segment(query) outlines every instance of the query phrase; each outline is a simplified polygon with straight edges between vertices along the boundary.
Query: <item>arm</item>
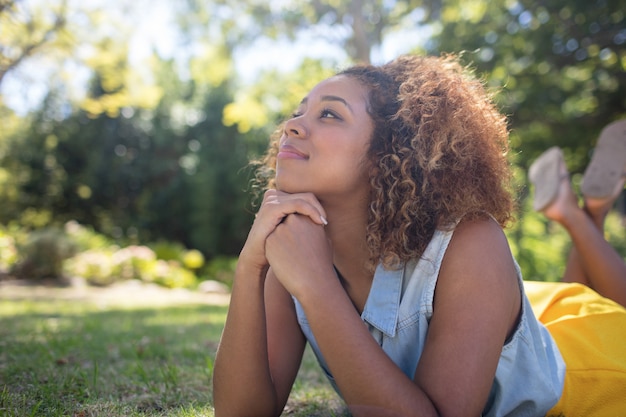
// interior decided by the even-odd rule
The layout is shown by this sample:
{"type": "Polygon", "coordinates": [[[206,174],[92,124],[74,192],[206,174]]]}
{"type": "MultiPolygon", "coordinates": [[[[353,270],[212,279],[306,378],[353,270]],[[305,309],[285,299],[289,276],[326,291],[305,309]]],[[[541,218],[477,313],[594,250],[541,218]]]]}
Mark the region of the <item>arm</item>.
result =
{"type": "Polygon", "coordinates": [[[241,252],[235,274],[229,309],[224,329],[216,357],[213,378],[213,391],[216,416],[228,416],[249,415],[253,409],[256,416],[277,416],[281,413],[298,370],[305,342],[296,320],[293,302],[290,296],[275,279],[265,256],[265,238],[290,213],[302,213],[313,222],[317,221],[321,224],[320,216],[324,215],[323,209],[311,195],[289,195],[272,190],[267,192],[256,219],[241,252]]]}
{"type": "Polygon", "coordinates": [[[517,325],[521,308],[521,295],[512,256],[505,236],[500,227],[492,220],[466,222],[459,225],[447,251],[441,268],[434,301],[434,313],[430,323],[426,344],[415,375],[416,382],[423,387],[442,415],[480,415],[488,398],[503,345],[517,325]]]}
{"type": "MultiPolygon", "coordinates": [[[[514,328],[520,306],[520,293],[511,256],[504,236],[499,226],[490,220],[460,224],[446,253],[439,277],[435,301],[435,308],[424,352],[413,380],[406,377],[378,346],[363,324],[351,301],[330,269],[317,263],[307,265],[307,259],[320,257],[305,256],[299,257],[292,248],[301,247],[288,240],[290,263],[299,265],[299,282],[289,282],[285,277],[293,277],[286,262],[276,271],[277,277],[301,302],[323,354],[346,401],[355,415],[368,415],[368,410],[382,416],[381,409],[394,416],[462,415],[479,415],[485,404],[494,376],[501,349],[509,331],[514,328]]],[[[268,242],[268,254],[273,260],[272,265],[279,266],[279,250],[272,245],[278,243],[269,237],[268,242]]],[[[300,225],[291,222],[291,215],[282,227],[276,229],[275,234],[282,240],[282,233],[292,226],[301,235],[300,225]]]]}
{"type": "Polygon", "coordinates": [[[294,307],[291,297],[274,278],[270,270],[264,286],[256,284],[263,281],[254,276],[246,276],[245,272],[238,268],[226,323],[216,358],[214,372],[214,401],[216,416],[229,416],[250,415],[252,410],[256,416],[279,416],[283,409],[298,371],[305,345],[305,341],[296,319],[294,307]]]}

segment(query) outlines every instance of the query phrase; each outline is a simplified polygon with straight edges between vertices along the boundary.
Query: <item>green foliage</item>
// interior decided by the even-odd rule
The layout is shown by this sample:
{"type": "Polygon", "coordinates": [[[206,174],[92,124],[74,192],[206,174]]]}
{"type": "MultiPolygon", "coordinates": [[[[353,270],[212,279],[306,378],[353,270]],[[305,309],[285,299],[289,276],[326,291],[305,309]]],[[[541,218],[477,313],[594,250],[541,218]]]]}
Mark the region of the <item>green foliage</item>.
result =
{"type": "MultiPolygon", "coordinates": [[[[605,229],[605,237],[608,241],[625,260],[626,258],[626,217],[623,212],[613,211],[607,217],[605,229]]],[[[622,198],[621,202],[622,208],[624,204],[624,198],[622,198]]]]}
{"type": "Polygon", "coordinates": [[[150,262],[156,261],[154,253],[147,248],[143,247],[135,247],[119,248],[115,246],[111,247],[85,250],[65,262],[64,267],[64,271],[66,275],[84,278],[89,284],[96,285],[108,285],[118,281],[133,279],[152,278],[152,275],[148,273],[142,273],[150,262]]]}
{"type": "Polygon", "coordinates": [[[18,251],[16,245],[16,241],[15,237],[4,228],[0,226],[0,274],[8,272],[11,267],[17,262],[18,256],[18,251]]]}
{"type": "Polygon", "coordinates": [[[519,219],[512,230],[507,230],[512,251],[521,268],[524,279],[538,281],[559,281],[563,275],[567,253],[571,241],[567,233],[556,224],[550,223],[539,213],[528,211],[523,218],[519,219]]]}
{"type": "MultiPolygon", "coordinates": [[[[318,1],[306,4],[215,0],[207,2],[189,1],[175,3],[175,32],[184,45],[193,45],[193,52],[182,47],[176,60],[150,55],[137,67],[130,65],[128,42],[131,26],[119,21],[106,21],[108,12],[58,7],[64,2],[51,2],[49,15],[17,2],[0,12],[0,39],[14,52],[38,39],[37,53],[57,59],[58,71],[50,77],[50,93],[37,111],[21,117],[4,106],[5,98],[0,96],[0,224],[41,229],[74,220],[91,227],[93,234],[79,238],[81,250],[167,241],[180,245],[180,254],[161,257],[183,263],[183,248],[197,248],[205,259],[237,256],[253,218],[250,197],[248,160],[262,153],[275,124],[291,112],[310,87],[341,64],[334,59],[307,59],[291,74],[280,68],[260,74],[254,85],[241,86],[236,78],[232,56],[264,36],[277,40],[296,39],[304,33],[317,33],[343,48],[351,61],[366,60],[387,36],[407,28],[429,27],[433,36],[413,42],[424,53],[461,52],[493,89],[504,111],[510,115],[512,152],[511,159],[518,171],[521,209],[517,227],[508,233],[527,276],[557,277],[567,245],[564,235],[528,211],[525,174],[531,162],[550,145],[562,146],[575,183],[586,165],[599,130],[610,121],[626,116],[625,0],[533,2],[529,0],[461,1],[394,1],[366,0],[359,2],[318,1]],[[92,75],[86,97],[70,101],[72,68],[90,69],[92,75]],[[54,27],[55,17],[68,17],[61,27],[54,27]],[[116,30],[99,31],[101,23],[116,30]],[[40,37],[51,27],[50,38],[40,37]],[[14,18],[18,8],[26,13],[14,18]],[[81,53],[69,54],[75,46],[81,53]]],[[[203,275],[206,267],[193,269],[203,275]]],[[[23,54],[26,63],[32,55],[23,54]]]]}
{"type": "MultiPolygon", "coordinates": [[[[223,108],[231,99],[228,81],[218,86],[180,81],[174,71],[172,62],[159,61],[157,74],[167,92],[153,111],[126,106],[119,115],[90,113],[77,108],[62,116],[57,113],[59,97],[52,93],[25,132],[8,137],[9,146],[4,154],[0,154],[0,164],[6,171],[16,173],[5,181],[8,203],[0,209],[0,222],[9,222],[13,219],[36,228],[76,220],[118,241],[135,243],[165,240],[196,248],[206,256],[238,252],[251,221],[246,190],[251,173],[242,171],[251,156],[260,153],[259,139],[250,140],[237,132],[237,128],[220,126],[223,108]]],[[[95,76],[91,94],[96,97],[108,88],[103,77],[95,76]]]]}
{"type": "Polygon", "coordinates": [[[67,22],[66,16],[67,12],[66,2],[62,0],[60,4],[48,4],[46,8],[29,7],[16,0],[1,0],[0,5],[0,85],[6,74],[17,67],[25,60],[33,55],[67,49],[72,40],[70,33],[66,30],[67,22]]]}
{"type": "Polygon", "coordinates": [[[197,282],[194,272],[186,268],[178,261],[159,259],[151,249],[145,246],[130,246],[123,248],[113,246],[106,248],[94,249],[81,252],[75,256],[67,260],[64,265],[65,275],[83,277],[91,285],[109,285],[119,281],[135,279],[156,284],[170,288],[187,288],[194,287],[197,282]]]}
{"type": "Polygon", "coordinates": [[[116,282],[135,279],[140,281],[153,283],[170,288],[194,288],[198,282],[196,273],[201,272],[204,262],[204,258],[201,252],[193,249],[189,250],[177,243],[160,243],[156,245],[157,252],[147,246],[135,245],[120,247],[102,234],[95,233],[90,227],[71,221],[66,224],[64,229],[54,228],[45,228],[30,232],[25,229],[14,229],[0,228],[0,273],[24,279],[57,279],[73,277],[81,278],[91,285],[106,286],[116,282]]]}
{"type": "Polygon", "coordinates": [[[177,242],[173,242],[161,240],[148,246],[154,251],[157,258],[168,261],[177,261],[181,260],[182,255],[185,251],[185,247],[181,244],[177,242]]]}
{"type": "Polygon", "coordinates": [[[194,272],[200,265],[197,251],[187,250],[178,243],[159,242],[151,248],[147,246],[133,245],[123,247],[110,243],[110,240],[75,222],[70,222],[65,226],[71,239],[76,239],[77,245],[81,247],[82,251],[64,262],[63,269],[65,275],[84,278],[91,285],[109,285],[119,281],[135,279],[156,284],[170,288],[187,288],[194,287],[197,283],[197,278],[194,272]],[[192,268],[183,263],[187,257],[192,268]]]}
{"type": "Polygon", "coordinates": [[[505,112],[510,115],[514,151],[519,152],[517,163],[526,170],[537,156],[551,145],[561,146],[565,151],[571,173],[581,173],[589,162],[590,152],[601,129],[610,122],[626,116],[626,63],[625,0],[566,1],[536,2],[528,0],[514,1],[499,0],[488,2],[462,2],[458,0],[446,3],[440,19],[436,24],[436,35],[426,43],[427,53],[456,52],[465,51],[465,57],[498,93],[497,97],[505,112]],[[473,13],[465,14],[460,12],[471,7],[473,13]]]}
{"type": "Polygon", "coordinates": [[[47,228],[32,232],[25,244],[18,246],[19,259],[12,269],[11,274],[19,278],[38,279],[43,279],[48,278],[57,279],[63,276],[63,262],[75,254],[75,247],[65,233],[61,230],[54,228],[47,228]]]}
{"type": "Polygon", "coordinates": [[[237,263],[237,257],[227,257],[221,256],[213,259],[207,264],[206,273],[209,279],[215,280],[224,283],[232,288],[233,279],[237,263]]]}
{"type": "Polygon", "coordinates": [[[77,249],[77,251],[106,248],[113,245],[113,241],[102,234],[95,232],[92,227],[86,225],[82,225],[75,221],[71,220],[65,224],[64,229],[66,234],[70,238],[77,249]]]}
{"type": "Polygon", "coordinates": [[[208,4],[194,0],[190,0],[181,3],[180,14],[188,30],[194,29],[199,32],[205,30],[207,26],[219,27],[220,31],[228,46],[232,48],[243,45],[248,47],[261,37],[276,40],[294,40],[307,32],[338,46],[355,62],[370,62],[371,51],[381,45],[385,34],[398,28],[428,22],[435,18],[441,7],[440,0],[402,0],[398,1],[368,0],[353,1],[319,0],[312,2],[303,2],[295,0],[272,2],[241,0],[217,0],[208,4]],[[241,15],[246,16],[245,25],[241,24],[241,15]]]}
{"type": "Polygon", "coordinates": [[[295,111],[303,97],[321,80],[330,76],[334,73],[332,63],[324,60],[317,60],[308,58],[303,61],[296,70],[291,73],[284,73],[277,69],[269,70],[260,74],[255,84],[236,94],[233,101],[224,107],[223,123],[228,126],[237,125],[240,132],[245,133],[253,129],[270,129],[269,134],[273,126],[295,111]]]}

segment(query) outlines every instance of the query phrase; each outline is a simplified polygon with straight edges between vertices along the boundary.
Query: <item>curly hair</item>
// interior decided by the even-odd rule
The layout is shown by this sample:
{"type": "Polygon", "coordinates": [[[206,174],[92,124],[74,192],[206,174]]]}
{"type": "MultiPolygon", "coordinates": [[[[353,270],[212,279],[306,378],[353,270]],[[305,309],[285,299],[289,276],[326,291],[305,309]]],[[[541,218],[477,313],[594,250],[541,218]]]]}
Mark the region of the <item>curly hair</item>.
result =
{"type": "MultiPolygon", "coordinates": [[[[338,75],[352,77],[369,90],[367,108],[374,126],[367,157],[374,168],[369,175],[371,185],[367,239],[371,268],[381,261],[386,268],[396,268],[403,262],[420,257],[437,229],[453,229],[459,220],[492,217],[503,227],[512,219],[513,203],[510,166],[506,155],[508,151],[508,132],[506,118],[499,112],[481,81],[454,56],[428,57],[405,55],[381,66],[359,65],[341,71],[338,75]]],[[[274,135],[258,176],[268,187],[272,187],[278,139],[283,130],[281,125],[274,135]]]]}

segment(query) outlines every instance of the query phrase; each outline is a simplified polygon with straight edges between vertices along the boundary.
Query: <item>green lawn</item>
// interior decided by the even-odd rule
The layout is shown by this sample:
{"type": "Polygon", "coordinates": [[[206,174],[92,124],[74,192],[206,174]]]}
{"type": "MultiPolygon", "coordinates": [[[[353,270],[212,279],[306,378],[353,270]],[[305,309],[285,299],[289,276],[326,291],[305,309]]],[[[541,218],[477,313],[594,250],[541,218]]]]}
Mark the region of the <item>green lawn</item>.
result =
{"type": "MultiPolygon", "coordinates": [[[[62,300],[9,300],[0,298],[0,416],[67,416],[76,417],[99,416],[213,416],[211,389],[212,364],[225,318],[227,306],[191,305],[147,308],[103,307],[93,303],[62,300]]],[[[346,414],[338,398],[321,374],[311,352],[307,351],[304,362],[284,414],[291,416],[337,416],[346,414]]]]}

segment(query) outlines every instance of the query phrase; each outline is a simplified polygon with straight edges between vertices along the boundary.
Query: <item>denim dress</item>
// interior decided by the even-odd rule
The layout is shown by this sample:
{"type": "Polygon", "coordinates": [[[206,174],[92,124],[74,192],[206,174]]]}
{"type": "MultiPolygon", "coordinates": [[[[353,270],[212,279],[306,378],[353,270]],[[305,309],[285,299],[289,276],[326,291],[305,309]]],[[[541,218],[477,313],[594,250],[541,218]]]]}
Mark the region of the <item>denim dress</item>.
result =
{"type": "MultiPolygon", "coordinates": [[[[386,270],[380,264],[376,270],[368,298],[361,316],[371,335],[397,366],[412,380],[425,344],[429,323],[433,313],[433,301],[436,284],[443,257],[454,232],[437,230],[419,261],[406,263],[403,268],[396,270],[386,270]]],[[[520,320],[513,334],[503,346],[492,387],[482,416],[542,416],[557,403],[563,390],[565,370],[565,365],[558,348],[548,331],[535,317],[524,291],[520,269],[516,262],[519,285],[522,295],[522,306],[520,320]]],[[[317,344],[301,304],[294,298],[299,324],[331,384],[340,393],[317,344]]]]}

